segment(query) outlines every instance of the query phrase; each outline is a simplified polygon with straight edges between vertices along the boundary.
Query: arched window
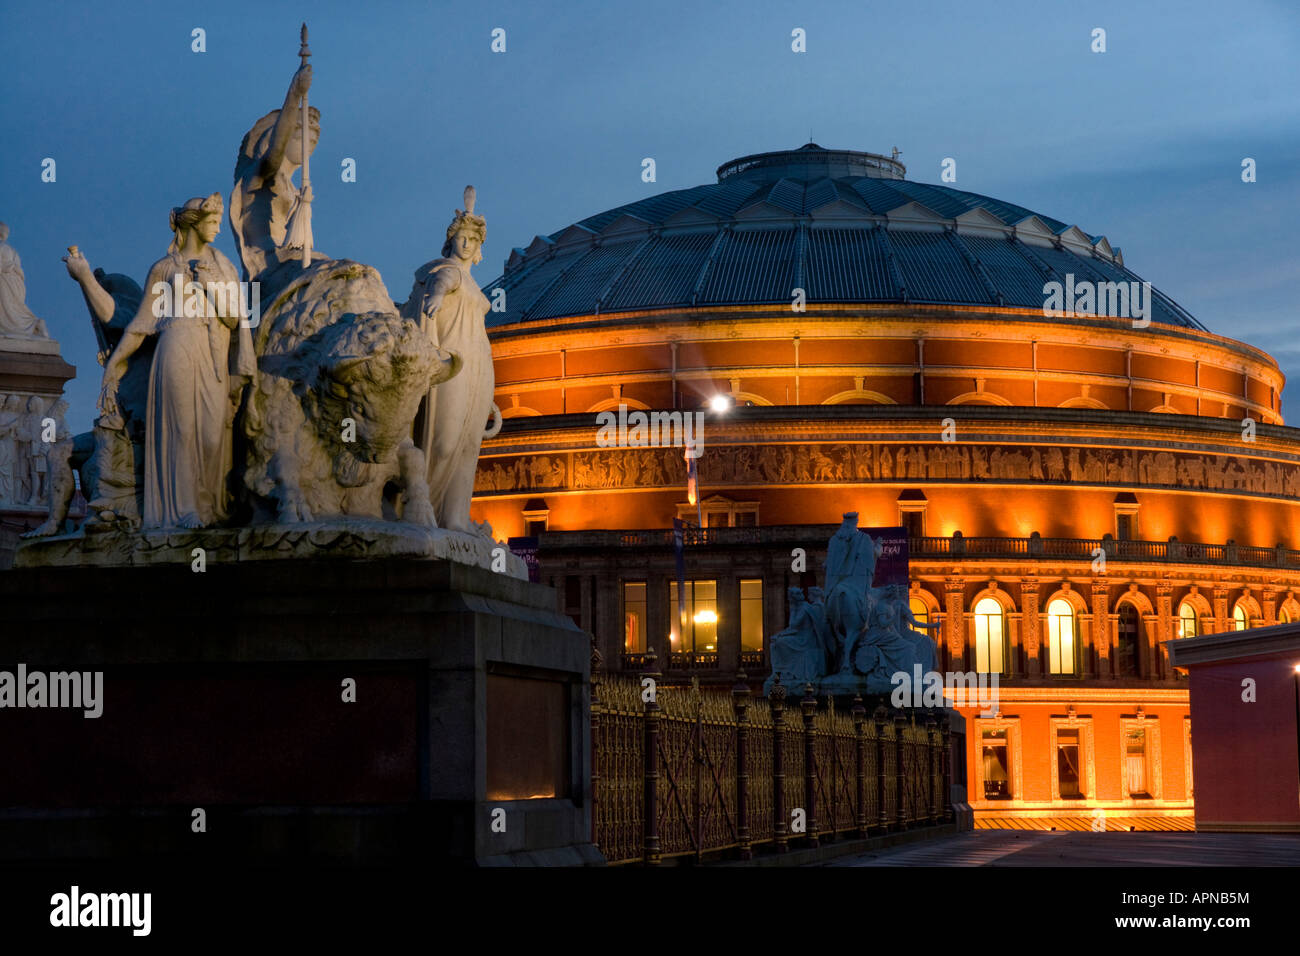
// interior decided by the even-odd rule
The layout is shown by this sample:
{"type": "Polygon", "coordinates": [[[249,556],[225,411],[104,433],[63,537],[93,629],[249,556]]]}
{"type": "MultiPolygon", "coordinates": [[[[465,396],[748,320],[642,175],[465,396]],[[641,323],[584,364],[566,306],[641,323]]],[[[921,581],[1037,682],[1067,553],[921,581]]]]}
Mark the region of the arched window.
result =
{"type": "Polygon", "coordinates": [[[919,623],[926,624],[930,623],[928,606],[922,599],[912,596],[909,600],[909,607],[913,616],[919,623]]]}
{"type": "Polygon", "coordinates": [[[1291,616],[1288,610],[1284,607],[1278,611],[1277,619],[1278,623],[1291,623],[1291,616]]]}
{"type": "Polygon", "coordinates": [[[975,604],[974,613],[976,635],[975,642],[976,671],[982,673],[1004,673],[1004,611],[1002,606],[995,598],[985,597],[975,604]]]}
{"type": "Polygon", "coordinates": [[[1049,603],[1047,610],[1049,629],[1049,674],[1072,675],[1076,673],[1077,622],[1074,608],[1069,602],[1061,598],[1056,598],[1049,603]]]}
{"type": "Polygon", "coordinates": [[[1199,631],[1199,621],[1195,606],[1186,600],[1179,605],[1179,638],[1197,637],[1199,631]]]}
{"type": "Polygon", "coordinates": [[[1233,613],[1233,625],[1235,630],[1240,631],[1249,628],[1249,618],[1246,609],[1242,604],[1238,603],[1234,608],[1233,613]]]}

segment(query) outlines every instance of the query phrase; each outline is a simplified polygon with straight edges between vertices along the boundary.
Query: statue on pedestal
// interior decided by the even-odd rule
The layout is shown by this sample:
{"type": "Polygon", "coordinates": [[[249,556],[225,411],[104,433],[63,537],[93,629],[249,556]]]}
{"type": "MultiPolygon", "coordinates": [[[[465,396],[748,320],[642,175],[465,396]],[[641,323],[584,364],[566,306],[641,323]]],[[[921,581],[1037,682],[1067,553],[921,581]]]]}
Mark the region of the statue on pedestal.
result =
{"type": "Polygon", "coordinates": [[[770,662],[773,675],[779,675],[782,682],[796,687],[823,676],[826,670],[826,652],[819,635],[815,617],[802,589],[792,586],[789,590],[790,614],[788,627],[770,639],[770,662]]]}
{"type": "Polygon", "coordinates": [[[129,359],[148,335],[159,335],[150,371],[146,418],[143,528],[200,528],[225,520],[231,503],[228,479],[232,466],[232,423],[244,387],[256,374],[250,335],[238,300],[215,296],[215,289],[239,286],[233,263],[211,245],[219,230],[224,206],[219,193],[205,198],[193,198],[171,212],[170,223],[175,235],[167,255],[152,266],[144,287],[149,290],[106,365],[99,406],[105,416],[117,415],[116,391],[129,359]]]}
{"type": "Polygon", "coordinates": [[[427,464],[430,500],[439,526],[460,531],[470,531],[469,510],[481,441],[501,428],[500,412],[493,403],[494,369],[484,321],[490,305],[471,275],[471,266],[482,260],[481,247],[485,237],[485,218],[473,213],[477,193],[471,185],[464,190],[465,210],[457,210],[447,230],[441,257],[423,265],[416,273],[413,288],[401,314],[418,321],[432,345],[458,354],[463,367],[456,379],[428,391],[415,426],[415,442],[423,450],[427,464]],[[491,412],[496,417],[494,428],[484,431],[491,412]]]}
{"type": "MultiPolygon", "coordinates": [[[[320,134],[319,113],[306,104],[312,76],[304,26],[298,66],[281,107],[256,121],[240,143],[229,212],[244,277],[210,245],[220,226],[221,196],[192,200],[172,214],[176,239],[167,257],[152,266],[142,293],[127,277],[95,274],[73,246],[66,261],[91,310],[105,370],[95,432],[60,441],[49,454],[50,520],[28,536],[58,539],[24,544],[16,559],[21,564],[190,561],[189,548],[200,545],[220,561],[334,552],[354,557],[384,553],[445,557],[499,569],[490,529],[468,520],[474,470],[492,403],[493,373],[484,320],[489,305],[469,274],[484,237],[484,219],[474,214],[472,189],[449,230],[442,257],[419,269],[411,301],[399,308],[375,268],[313,252],[308,160],[320,134]],[[73,468],[80,468],[91,514],[80,536],[60,536],[74,487],[73,468]],[[303,186],[295,188],[292,177],[301,166],[303,186]],[[421,402],[428,410],[416,427],[421,402]]],[[[507,556],[508,574],[526,577],[523,561],[507,556]]]]}
{"type": "Polygon", "coordinates": [[[26,291],[25,278],[17,252],[8,243],[9,227],[0,221],[0,335],[34,338],[49,338],[44,321],[30,311],[25,302],[26,291]]]}
{"type": "Polygon", "coordinates": [[[935,642],[924,632],[938,629],[940,625],[920,623],[910,611],[905,585],[891,584],[873,586],[877,559],[882,551],[882,542],[857,530],[857,513],[849,512],[828,545],[826,564],[827,591],[823,599],[822,588],[810,587],[808,600],[800,588],[790,588],[791,614],[789,626],[769,640],[772,675],[765,688],[770,689],[777,674],[786,686],[811,683],[822,693],[885,693],[893,688],[892,676],[900,671],[911,676],[917,664],[925,673],[934,669],[936,657],[935,642]]]}
{"type": "MultiPolygon", "coordinates": [[[[69,437],[61,426],[56,433],[61,436],[47,452],[48,476],[48,520],[23,537],[44,537],[58,533],[63,528],[76,487],[73,472],[80,472],[82,490],[87,500],[86,531],[98,531],[113,528],[130,531],[139,528],[142,505],[140,494],[144,480],[145,413],[155,337],[149,337],[131,355],[116,388],[116,411],[96,419],[92,431],[69,437]]],[[[144,294],[134,279],[122,274],[93,269],[79,248],[73,244],[63,259],[69,275],[79,284],[91,316],[99,363],[104,366],[138,311],[144,294]]]]}
{"type": "Polygon", "coordinates": [[[296,108],[306,97],[312,81],[312,68],[306,61],[307,54],[300,53],[304,62],[292,78],[282,107],[266,114],[255,123],[242,140],[236,165],[230,207],[230,222],[246,280],[256,279],[276,269],[284,262],[301,261],[299,250],[288,243],[288,227],[296,202],[311,202],[310,183],[305,181],[301,190],[294,186],[292,177],[305,163],[318,144],[321,129],[319,109],[308,108],[307,136],[304,141],[302,111],[296,108]]]}

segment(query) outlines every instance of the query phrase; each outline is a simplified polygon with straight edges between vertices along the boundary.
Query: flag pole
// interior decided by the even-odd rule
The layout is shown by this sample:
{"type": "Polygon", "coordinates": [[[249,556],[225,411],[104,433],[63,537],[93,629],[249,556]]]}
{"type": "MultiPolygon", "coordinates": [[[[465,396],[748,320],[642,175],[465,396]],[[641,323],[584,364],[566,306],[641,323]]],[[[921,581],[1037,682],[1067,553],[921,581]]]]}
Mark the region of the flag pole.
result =
{"type": "MultiPolygon", "coordinates": [[[[302,108],[301,144],[302,186],[304,197],[304,206],[310,207],[305,197],[310,184],[309,173],[309,158],[308,139],[310,134],[309,123],[308,96],[304,91],[301,104],[302,108]]],[[[301,27],[300,57],[302,66],[306,66],[311,55],[308,45],[308,30],[304,21],[301,27]]],[[[305,269],[311,265],[312,237],[309,227],[304,235],[302,258],[302,265],[305,269]]],[[[310,216],[309,210],[305,210],[307,216],[310,216]]]]}

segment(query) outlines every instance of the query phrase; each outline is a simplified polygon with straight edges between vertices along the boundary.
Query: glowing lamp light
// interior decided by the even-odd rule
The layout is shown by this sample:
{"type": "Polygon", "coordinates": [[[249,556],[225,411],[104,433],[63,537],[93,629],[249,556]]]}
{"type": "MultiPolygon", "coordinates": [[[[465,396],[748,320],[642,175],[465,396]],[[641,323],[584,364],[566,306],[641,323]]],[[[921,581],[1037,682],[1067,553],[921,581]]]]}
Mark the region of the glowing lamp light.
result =
{"type": "Polygon", "coordinates": [[[717,413],[725,413],[731,406],[731,401],[728,395],[722,394],[716,394],[710,401],[710,406],[713,411],[717,413]]]}
{"type": "Polygon", "coordinates": [[[1295,672],[1299,674],[1300,674],[1300,664],[1296,664],[1294,667],[1295,672]]]}
{"type": "Polygon", "coordinates": [[[711,610],[702,610],[695,615],[694,620],[695,624],[716,624],[718,620],[717,614],[711,610]]]}

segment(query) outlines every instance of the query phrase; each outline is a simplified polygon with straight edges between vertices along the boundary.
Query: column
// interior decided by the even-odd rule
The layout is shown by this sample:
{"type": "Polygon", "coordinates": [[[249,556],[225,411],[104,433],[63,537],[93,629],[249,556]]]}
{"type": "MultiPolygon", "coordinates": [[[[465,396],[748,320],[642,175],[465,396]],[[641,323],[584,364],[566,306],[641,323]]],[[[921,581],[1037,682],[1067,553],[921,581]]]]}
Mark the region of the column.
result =
{"type": "Polygon", "coordinates": [[[734,574],[718,577],[718,609],[719,623],[717,631],[718,640],[717,647],[719,672],[733,675],[740,669],[740,591],[739,580],[734,574]]]}
{"type": "Polygon", "coordinates": [[[1041,675],[1041,638],[1039,608],[1039,580],[1035,577],[1026,577],[1021,579],[1021,597],[1022,617],[1021,642],[1024,649],[1027,676],[1034,677],[1041,675]]]}
{"type": "Polygon", "coordinates": [[[1173,585],[1160,581],[1156,586],[1157,596],[1157,627],[1150,650],[1152,667],[1150,673],[1154,678],[1165,679],[1170,676],[1167,664],[1167,649],[1163,642],[1173,639],[1176,632],[1173,626],[1173,610],[1172,603],[1173,585]]]}
{"type": "Polygon", "coordinates": [[[1224,633],[1232,629],[1232,619],[1228,607],[1229,589],[1217,583],[1213,588],[1213,595],[1212,608],[1215,620],[1215,633],[1224,633]]]}
{"type": "Polygon", "coordinates": [[[597,646],[607,667],[612,658],[622,654],[624,639],[621,584],[616,572],[603,572],[597,577],[596,588],[596,619],[594,625],[597,646]]]}
{"type": "Polygon", "coordinates": [[[652,649],[657,654],[662,665],[661,669],[666,669],[669,662],[669,635],[671,628],[672,615],[676,615],[676,608],[669,610],[669,589],[668,584],[672,571],[654,568],[647,575],[647,650],[652,649]]]}
{"type": "Polygon", "coordinates": [[[1101,680],[1111,677],[1112,649],[1114,638],[1111,632],[1111,623],[1107,608],[1108,585],[1104,578],[1094,578],[1092,582],[1092,614],[1091,641],[1096,650],[1096,665],[1097,675],[1101,680]]]}
{"type": "Polygon", "coordinates": [[[965,671],[969,669],[966,660],[966,649],[967,641],[964,608],[964,600],[965,578],[951,577],[944,580],[945,612],[944,637],[948,647],[952,670],[957,671],[965,671]]]}

